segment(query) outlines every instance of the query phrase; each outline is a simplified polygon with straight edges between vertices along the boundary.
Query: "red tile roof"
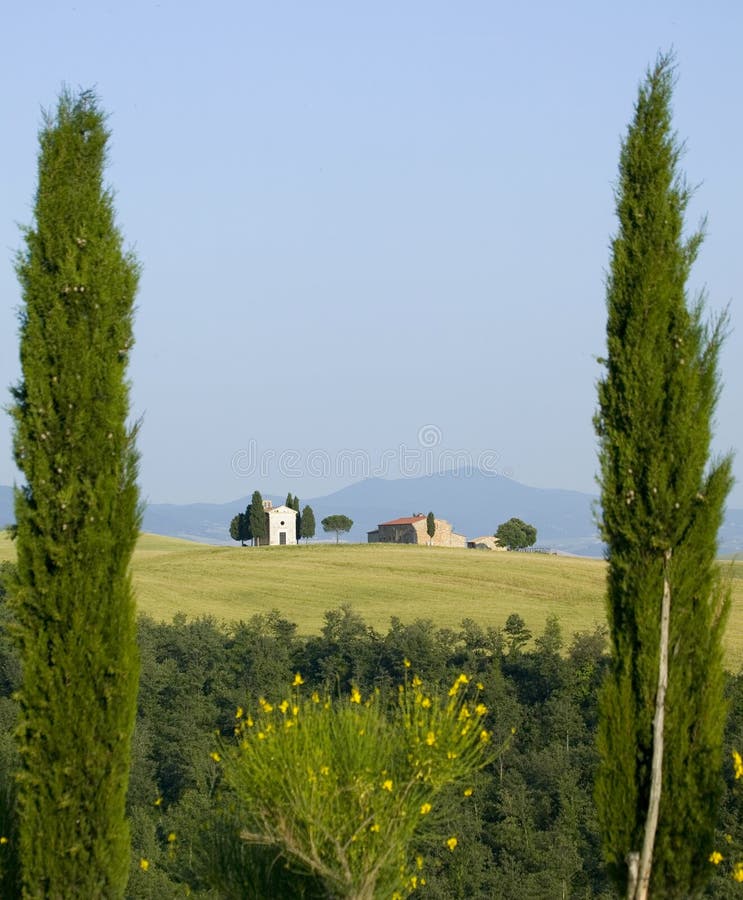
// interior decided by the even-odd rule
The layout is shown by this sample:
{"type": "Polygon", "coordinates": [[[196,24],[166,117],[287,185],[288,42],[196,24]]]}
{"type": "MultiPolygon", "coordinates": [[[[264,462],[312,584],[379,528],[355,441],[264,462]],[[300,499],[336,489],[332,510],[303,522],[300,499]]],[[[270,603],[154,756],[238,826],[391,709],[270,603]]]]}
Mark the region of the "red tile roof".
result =
{"type": "Polygon", "coordinates": [[[422,516],[415,516],[399,518],[397,519],[382,523],[380,523],[380,527],[383,526],[408,525],[422,520],[427,517],[420,515],[422,516]]]}

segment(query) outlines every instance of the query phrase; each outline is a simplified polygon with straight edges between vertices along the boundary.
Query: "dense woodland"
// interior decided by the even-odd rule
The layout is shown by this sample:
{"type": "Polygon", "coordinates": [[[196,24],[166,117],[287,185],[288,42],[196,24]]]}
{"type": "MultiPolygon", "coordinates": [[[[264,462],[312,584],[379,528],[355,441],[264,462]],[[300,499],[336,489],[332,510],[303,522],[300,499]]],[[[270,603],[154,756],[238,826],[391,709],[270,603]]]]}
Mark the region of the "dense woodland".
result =
{"type": "MultiPolygon", "coordinates": [[[[428,898],[502,897],[506,900],[615,897],[604,870],[592,794],[596,762],[597,691],[608,661],[604,631],[563,636],[556,620],[549,621],[543,633],[534,637],[516,612],[502,630],[483,630],[473,621],[464,621],[458,631],[442,629],[423,619],[406,625],[393,617],[387,633],[378,633],[364,623],[362,611],[345,607],[328,611],[321,634],[302,638],[291,621],[277,612],[228,626],[207,618],[158,623],[144,617],[138,621],[141,679],[128,806],[132,829],[132,854],[128,898],[206,897],[327,897],[310,878],[287,870],[275,852],[250,850],[240,841],[213,753],[232,742],[237,706],[254,707],[260,695],[275,700],[283,696],[296,671],[303,673],[307,693],[318,687],[343,694],[355,686],[363,692],[398,684],[406,677],[405,658],[426,682],[444,689],[462,671],[481,679],[499,757],[480,775],[472,798],[450,797],[448,817],[461,842],[453,854],[442,849],[438,833],[424,836],[420,850],[426,861],[428,898]]],[[[3,897],[15,894],[13,772],[18,764],[13,733],[17,712],[13,695],[20,683],[20,663],[10,635],[11,617],[0,587],[0,728],[3,810],[3,897]]],[[[730,753],[743,745],[743,677],[727,676],[727,691],[731,705],[726,738],[725,794],[719,812],[717,843],[723,857],[704,896],[737,897],[742,887],[729,876],[733,862],[743,859],[742,799],[736,792],[730,753]]],[[[12,573],[12,565],[4,564],[4,583],[12,573]]]]}

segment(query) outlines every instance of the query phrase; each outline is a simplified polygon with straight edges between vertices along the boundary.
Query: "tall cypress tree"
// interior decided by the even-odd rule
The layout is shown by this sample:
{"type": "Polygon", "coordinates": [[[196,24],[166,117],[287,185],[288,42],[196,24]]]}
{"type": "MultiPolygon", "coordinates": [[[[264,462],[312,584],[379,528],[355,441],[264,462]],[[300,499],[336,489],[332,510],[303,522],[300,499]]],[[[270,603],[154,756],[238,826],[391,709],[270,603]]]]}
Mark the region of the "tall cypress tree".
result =
{"type": "Polygon", "coordinates": [[[263,504],[263,500],[260,492],[256,490],[253,494],[249,506],[249,529],[253,537],[254,545],[259,545],[267,536],[266,516],[263,504]]]}
{"type": "Polygon", "coordinates": [[[315,536],[316,526],[314,513],[310,505],[305,507],[302,513],[300,536],[306,540],[313,538],[315,536]]]}
{"type": "Polygon", "coordinates": [[[23,664],[20,733],[22,764],[19,787],[20,847],[25,897],[121,897],[129,870],[130,843],[125,805],[138,679],[134,602],[128,568],[140,525],[136,470],[135,429],[128,427],[129,394],[125,371],[132,340],[132,315],[139,265],[124,249],[115,223],[112,196],[102,183],[109,134],[93,93],[62,93],[55,115],[47,115],[42,127],[33,225],[25,230],[25,249],[18,254],[17,269],[24,300],[20,315],[22,381],[14,388],[15,461],[28,483],[15,493],[19,584],[15,605],[23,664]]]}
{"type": "Polygon", "coordinates": [[[426,528],[429,541],[429,545],[431,545],[436,531],[436,524],[435,517],[432,511],[427,514],[426,528]]]}
{"type": "Polygon", "coordinates": [[[297,513],[295,521],[295,534],[296,542],[299,543],[301,538],[301,520],[302,516],[300,510],[300,499],[298,496],[294,496],[290,505],[291,508],[297,513]]]}
{"type": "Polygon", "coordinates": [[[614,875],[624,889],[634,880],[626,861],[641,862],[634,897],[645,896],[649,885],[642,885],[642,850],[650,851],[646,872],[652,897],[689,897],[709,874],[725,712],[721,641],[729,600],[715,566],[716,538],[731,480],[731,459],[709,463],[712,418],[719,389],[717,361],[725,327],[724,317],[710,326],[704,323],[703,297],[689,303],[686,284],[703,236],[701,231],[684,236],[684,217],[690,194],[678,167],[681,149],[670,122],[674,75],[673,59],[661,56],[639,90],[634,117],[622,146],[616,200],[618,223],[607,283],[607,356],[595,424],[600,441],[602,532],[608,547],[608,612],[613,656],[612,668],[603,690],[599,745],[601,759],[596,795],[606,857],[614,875]],[[653,821],[654,801],[660,796],[656,827],[653,821]]]}

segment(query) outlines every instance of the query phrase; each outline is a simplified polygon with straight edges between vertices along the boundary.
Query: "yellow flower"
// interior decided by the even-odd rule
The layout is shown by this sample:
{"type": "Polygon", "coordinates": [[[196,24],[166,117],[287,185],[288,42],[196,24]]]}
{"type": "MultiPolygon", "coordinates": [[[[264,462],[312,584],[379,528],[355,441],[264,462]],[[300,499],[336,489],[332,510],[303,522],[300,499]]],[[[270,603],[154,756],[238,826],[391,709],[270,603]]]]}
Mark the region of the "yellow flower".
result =
{"type": "Polygon", "coordinates": [[[8,843],[8,838],[4,836],[3,836],[1,837],[0,838],[0,845],[3,845],[8,843]]]}
{"type": "Polygon", "coordinates": [[[313,691],[311,698],[312,702],[316,704],[320,702],[320,698],[318,693],[317,691],[313,691]]]}
{"type": "Polygon", "coordinates": [[[423,857],[419,855],[417,855],[415,860],[418,871],[422,870],[423,866],[423,857]]]}
{"type": "Polygon", "coordinates": [[[470,679],[469,678],[466,674],[462,673],[458,676],[457,683],[465,685],[469,683],[470,679]]]}
{"type": "Polygon", "coordinates": [[[354,687],[352,690],[350,700],[352,703],[361,704],[361,695],[358,689],[354,687]]]}
{"type": "Polygon", "coordinates": [[[734,764],[735,776],[736,780],[743,777],[743,759],[738,751],[733,751],[732,756],[734,764]]]}
{"type": "Polygon", "coordinates": [[[484,684],[481,682],[477,682],[476,687],[478,688],[476,689],[480,691],[484,690],[484,684]]]}
{"type": "Polygon", "coordinates": [[[215,751],[210,754],[210,758],[217,763],[221,762],[221,757],[219,753],[215,751]]]}
{"type": "Polygon", "coordinates": [[[431,704],[432,703],[430,698],[426,697],[425,696],[422,700],[421,705],[423,708],[430,708],[431,704]]]}
{"type": "Polygon", "coordinates": [[[434,732],[430,731],[427,733],[426,740],[426,744],[429,746],[433,746],[436,740],[434,732]]]}
{"type": "Polygon", "coordinates": [[[273,706],[269,703],[263,698],[259,698],[259,703],[262,709],[266,713],[271,713],[273,710],[273,706]]]}
{"type": "Polygon", "coordinates": [[[149,862],[146,858],[141,858],[139,864],[139,866],[141,870],[146,872],[149,868],[149,862]]]}
{"type": "Polygon", "coordinates": [[[297,672],[294,677],[292,684],[293,688],[294,687],[304,684],[304,680],[299,672],[297,672]]]}
{"type": "Polygon", "coordinates": [[[490,740],[491,734],[487,730],[483,729],[480,733],[479,737],[481,742],[486,742],[490,740]]]}
{"type": "Polygon", "coordinates": [[[737,862],[734,867],[733,874],[733,878],[738,882],[743,882],[743,862],[737,862]]]}
{"type": "Polygon", "coordinates": [[[417,886],[418,882],[418,878],[416,875],[412,875],[410,879],[410,884],[413,890],[415,890],[417,886]]]}
{"type": "Polygon", "coordinates": [[[458,845],[458,841],[456,837],[452,836],[446,842],[448,849],[453,852],[458,845]]]}
{"type": "Polygon", "coordinates": [[[242,718],[244,713],[242,706],[238,706],[236,712],[235,717],[238,719],[242,718]]]}
{"type": "Polygon", "coordinates": [[[413,677],[412,682],[413,687],[418,687],[422,685],[422,679],[417,675],[413,677]]]}
{"type": "Polygon", "coordinates": [[[488,710],[487,705],[480,703],[475,707],[475,713],[480,716],[483,716],[487,714],[488,710]]]}
{"type": "Polygon", "coordinates": [[[450,689],[449,688],[448,695],[449,697],[453,697],[458,693],[459,687],[459,683],[457,680],[450,689]]]}
{"type": "Polygon", "coordinates": [[[723,859],[722,854],[717,851],[713,851],[709,857],[709,861],[715,865],[718,865],[723,859]]]}
{"type": "Polygon", "coordinates": [[[405,658],[403,661],[404,666],[405,668],[409,668],[411,667],[411,663],[409,659],[405,658]]]}
{"type": "Polygon", "coordinates": [[[254,723],[254,721],[250,715],[249,715],[246,720],[246,725],[247,723],[248,727],[253,727],[254,723]]]}
{"type": "Polygon", "coordinates": [[[431,812],[432,807],[430,803],[426,802],[421,805],[420,810],[421,815],[426,815],[431,812]]]}
{"type": "Polygon", "coordinates": [[[370,831],[373,832],[379,832],[380,830],[380,825],[376,823],[370,827],[370,831]]]}
{"type": "Polygon", "coordinates": [[[464,790],[463,794],[466,798],[472,796],[473,792],[473,787],[469,787],[464,790]]]}
{"type": "Polygon", "coordinates": [[[158,797],[154,802],[154,805],[159,807],[162,803],[162,797],[158,797]]]}
{"type": "Polygon", "coordinates": [[[289,704],[287,700],[283,700],[279,705],[279,708],[282,713],[282,714],[286,714],[288,707],[289,709],[289,704]]]}
{"type": "Polygon", "coordinates": [[[320,767],[320,774],[325,776],[329,775],[330,770],[329,766],[325,765],[320,767]]]}
{"type": "Polygon", "coordinates": [[[468,707],[465,705],[463,705],[459,713],[458,720],[461,721],[465,719],[470,717],[470,713],[468,707]]]}
{"type": "Polygon", "coordinates": [[[392,780],[388,779],[384,781],[382,785],[382,789],[386,790],[391,793],[393,788],[393,784],[392,780]]]}
{"type": "Polygon", "coordinates": [[[260,733],[259,731],[257,736],[259,740],[261,740],[265,739],[266,736],[264,732],[261,731],[260,733]]]}
{"type": "Polygon", "coordinates": [[[726,842],[731,843],[732,841],[732,835],[728,833],[727,833],[724,835],[726,842]]]}
{"type": "Polygon", "coordinates": [[[167,842],[172,843],[176,841],[176,835],[174,832],[170,832],[167,837],[167,842]]]}

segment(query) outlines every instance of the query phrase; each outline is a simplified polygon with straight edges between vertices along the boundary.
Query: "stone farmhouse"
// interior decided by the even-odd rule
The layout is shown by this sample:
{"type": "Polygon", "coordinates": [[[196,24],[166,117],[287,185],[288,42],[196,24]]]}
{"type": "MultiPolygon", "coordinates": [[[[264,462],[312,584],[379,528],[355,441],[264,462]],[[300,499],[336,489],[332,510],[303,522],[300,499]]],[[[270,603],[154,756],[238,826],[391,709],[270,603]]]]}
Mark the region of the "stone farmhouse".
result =
{"type": "Polygon", "coordinates": [[[259,540],[260,545],[296,545],[296,511],[285,505],[273,507],[271,500],[264,500],[263,504],[266,521],[266,531],[267,537],[259,540]]]}
{"type": "Polygon", "coordinates": [[[429,539],[427,531],[427,516],[420,514],[415,514],[412,516],[395,519],[384,523],[380,523],[376,529],[367,533],[368,543],[394,543],[427,545],[430,541],[434,546],[457,547],[466,548],[467,540],[465,536],[454,532],[451,524],[445,520],[434,518],[436,527],[433,539],[429,539]]]}

